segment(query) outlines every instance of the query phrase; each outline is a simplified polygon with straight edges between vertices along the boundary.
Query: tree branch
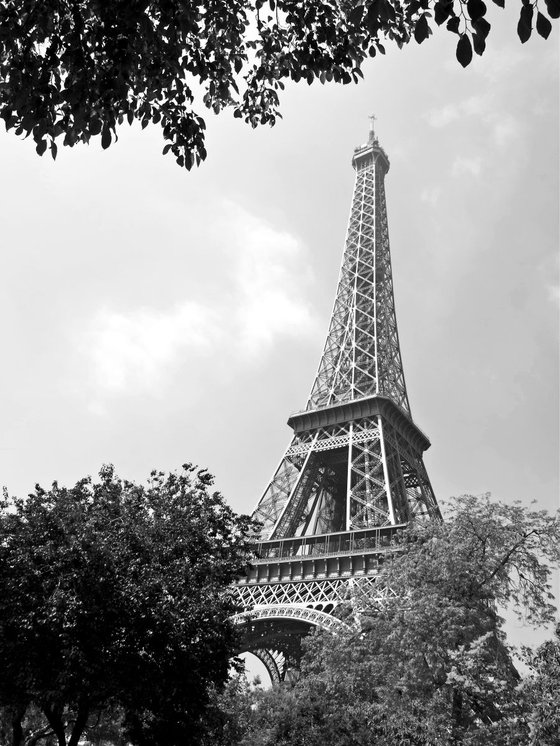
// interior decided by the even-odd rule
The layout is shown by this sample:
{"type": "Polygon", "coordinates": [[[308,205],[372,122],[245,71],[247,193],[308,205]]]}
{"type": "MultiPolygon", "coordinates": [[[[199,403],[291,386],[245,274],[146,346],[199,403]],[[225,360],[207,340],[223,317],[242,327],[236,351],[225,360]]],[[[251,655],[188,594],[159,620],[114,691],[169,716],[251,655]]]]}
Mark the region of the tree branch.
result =
{"type": "Polygon", "coordinates": [[[496,576],[498,572],[506,566],[510,558],[520,546],[522,546],[529,537],[534,534],[539,535],[540,533],[536,528],[521,536],[523,537],[515,544],[512,547],[489,575],[477,584],[477,588],[479,589],[483,587],[486,583],[490,581],[496,576]]]}
{"type": "Polygon", "coordinates": [[[39,740],[43,739],[48,737],[54,733],[54,732],[49,724],[33,732],[26,738],[25,742],[25,746],[36,746],[39,740]]]}

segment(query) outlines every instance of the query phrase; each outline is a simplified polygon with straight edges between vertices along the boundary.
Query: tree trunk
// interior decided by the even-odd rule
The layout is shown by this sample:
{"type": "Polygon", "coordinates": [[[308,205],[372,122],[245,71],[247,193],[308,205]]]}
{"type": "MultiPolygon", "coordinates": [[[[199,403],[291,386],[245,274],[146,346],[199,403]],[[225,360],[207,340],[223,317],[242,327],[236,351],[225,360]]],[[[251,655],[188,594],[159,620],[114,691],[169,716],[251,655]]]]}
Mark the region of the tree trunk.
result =
{"type": "Polygon", "coordinates": [[[12,729],[12,746],[20,746],[23,740],[23,733],[22,720],[24,716],[25,712],[25,707],[23,710],[18,708],[13,714],[11,719],[12,729]]]}
{"type": "Polygon", "coordinates": [[[68,742],[68,746],[77,746],[80,738],[86,726],[89,715],[89,707],[84,703],[80,703],[78,707],[78,713],[68,742]]]}
{"type": "Polygon", "coordinates": [[[452,694],[452,744],[458,744],[462,743],[463,705],[463,700],[462,693],[456,689],[453,689],[452,694]]]}
{"type": "Polygon", "coordinates": [[[67,746],[66,741],[66,735],[64,722],[62,718],[62,711],[55,710],[55,709],[43,704],[42,709],[58,741],[58,746],[67,746]]]}

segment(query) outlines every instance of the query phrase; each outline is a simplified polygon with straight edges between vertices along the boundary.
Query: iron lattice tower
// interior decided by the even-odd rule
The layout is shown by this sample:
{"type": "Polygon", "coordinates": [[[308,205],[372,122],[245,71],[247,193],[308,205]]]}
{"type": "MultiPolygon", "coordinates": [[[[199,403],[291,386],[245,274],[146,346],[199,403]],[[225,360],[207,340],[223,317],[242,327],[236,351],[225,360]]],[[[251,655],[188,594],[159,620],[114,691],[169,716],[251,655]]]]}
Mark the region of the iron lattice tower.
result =
{"type": "Polygon", "coordinates": [[[441,517],[421,456],[431,443],[412,420],[402,366],[395,311],[384,181],[390,163],[374,134],[373,121],[367,144],[356,148],[352,161],[356,177],[344,254],[331,321],[319,367],[305,410],[288,418],[294,436],[252,516],[263,524],[255,562],[235,589],[245,611],[236,617],[244,626],[244,650],[250,650],[264,662],[273,680],[280,680],[298,659],[300,639],[314,625],[333,630],[344,624],[331,612],[341,603],[391,592],[376,586],[378,568],[391,544],[392,535],[413,521],[441,517]]]}

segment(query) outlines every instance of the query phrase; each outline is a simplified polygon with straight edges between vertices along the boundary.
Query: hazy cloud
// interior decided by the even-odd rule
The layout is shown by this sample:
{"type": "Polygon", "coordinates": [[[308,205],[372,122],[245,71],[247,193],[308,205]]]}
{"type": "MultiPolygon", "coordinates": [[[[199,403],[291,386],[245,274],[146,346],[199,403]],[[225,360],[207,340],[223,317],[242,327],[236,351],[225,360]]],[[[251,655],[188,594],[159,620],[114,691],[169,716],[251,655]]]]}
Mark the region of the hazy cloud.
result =
{"type": "MultiPolygon", "coordinates": [[[[190,297],[163,308],[143,307],[117,310],[105,306],[97,310],[87,325],[80,348],[90,365],[90,383],[97,394],[139,393],[157,395],[168,378],[188,360],[199,360],[218,351],[234,364],[243,364],[256,355],[266,355],[280,336],[305,337],[316,330],[311,309],[305,301],[304,285],[312,279],[302,269],[306,249],[294,236],[271,225],[230,203],[225,203],[216,229],[223,255],[217,256],[214,274],[210,277],[201,276],[197,288],[188,288],[190,297]],[[204,293],[205,282],[213,292],[204,293]]],[[[95,403],[92,411],[101,411],[95,403]]]]}
{"type": "MultiPolygon", "coordinates": [[[[553,258],[545,258],[541,263],[538,269],[541,278],[546,290],[547,298],[554,304],[560,306],[560,257],[557,253],[553,258]]],[[[558,324],[558,316],[556,321],[558,324]]]]}
{"type": "Polygon", "coordinates": [[[507,47],[502,46],[498,49],[489,50],[485,57],[485,64],[477,67],[476,71],[480,73],[485,78],[492,83],[497,83],[502,81],[505,77],[509,77],[514,69],[524,63],[527,64],[527,55],[518,47],[509,46],[507,47]]]}
{"type": "Polygon", "coordinates": [[[480,175],[482,168],[482,160],[480,156],[473,157],[457,156],[454,161],[452,167],[452,172],[453,176],[461,176],[467,174],[476,177],[480,175]]]}
{"type": "Polygon", "coordinates": [[[548,296],[551,301],[560,307],[560,284],[554,285],[548,285],[547,289],[548,291],[548,296]]]}
{"type": "Polygon", "coordinates": [[[484,126],[490,129],[490,135],[497,147],[505,147],[520,134],[520,125],[511,114],[497,109],[496,99],[487,94],[483,96],[473,96],[456,103],[448,104],[440,108],[431,110],[426,116],[428,123],[433,127],[439,129],[466,117],[476,117],[478,127],[484,126]]]}
{"type": "Polygon", "coordinates": [[[496,144],[501,148],[508,146],[515,139],[519,136],[521,131],[519,125],[513,117],[509,116],[503,117],[495,117],[493,123],[493,137],[496,144]]]}
{"type": "Polygon", "coordinates": [[[439,201],[441,193],[441,188],[437,186],[429,186],[422,189],[420,196],[421,200],[426,203],[434,207],[439,201]]]}
{"type": "Polygon", "coordinates": [[[485,102],[484,97],[473,96],[454,104],[447,104],[443,107],[431,110],[427,115],[427,121],[432,127],[439,128],[444,127],[463,116],[468,115],[478,115],[485,109],[485,102]]]}
{"type": "Polygon", "coordinates": [[[197,354],[208,350],[219,328],[211,310],[195,302],[188,301],[164,311],[147,308],[134,309],[126,312],[119,312],[104,308],[96,313],[86,334],[87,346],[84,350],[93,364],[94,385],[110,392],[125,390],[132,392],[155,390],[160,385],[164,374],[180,353],[186,348],[197,354]]]}
{"type": "Polygon", "coordinates": [[[237,210],[232,222],[238,255],[237,265],[234,278],[237,292],[236,325],[240,333],[240,340],[244,350],[252,354],[264,351],[270,347],[278,335],[304,336],[313,332],[314,322],[310,308],[306,303],[302,287],[311,278],[302,271],[301,260],[304,248],[295,237],[284,231],[279,231],[244,211],[237,210]]]}

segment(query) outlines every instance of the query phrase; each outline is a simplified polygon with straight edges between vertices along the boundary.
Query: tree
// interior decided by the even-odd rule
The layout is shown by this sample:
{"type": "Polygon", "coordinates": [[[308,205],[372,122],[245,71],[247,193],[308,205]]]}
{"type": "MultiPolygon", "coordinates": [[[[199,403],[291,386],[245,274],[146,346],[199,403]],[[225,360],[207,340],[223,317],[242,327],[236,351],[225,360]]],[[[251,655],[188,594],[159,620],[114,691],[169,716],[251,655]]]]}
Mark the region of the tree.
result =
{"type": "Polygon", "coordinates": [[[211,492],[212,476],[187,464],[178,475],[153,472],[146,486],[120,480],[111,466],[102,468],[99,483],[85,477],[69,490],[56,483],[47,491],[38,486],[27,499],[10,499],[6,493],[0,508],[0,704],[11,714],[13,746],[23,743],[23,720],[31,708],[41,712],[60,746],[76,746],[82,733],[97,722],[99,713],[119,707],[129,739],[135,743],[172,746],[186,740],[195,744],[201,716],[213,688],[227,681],[230,659],[236,650],[237,635],[230,617],[237,609],[225,589],[244,571],[249,555],[247,534],[253,525],[248,517],[235,515],[217,492],[211,492]]]}
{"type": "MultiPolygon", "coordinates": [[[[385,51],[385,43],[396,43],[400,48],[413,39],[420,44],[432,34],[433,22],[458,36],[456,55],[463,67],[470,63],[473,53],[483,54],[490,29],[484,0],[321,0],[313,3],[290,0],[208,0],[202,3],[185,0],[131,0],[127,2],[104,2],[97,0],[0,0],[0,116],[17,135],[32,136],[40,156],[49,148],[53,158],[57,153],[57,137],[70,147],[100,134],[104,149],[117,137],[117,127],[125,121],[160,124],[166,142],[163,153],[172,152],[178,164],[188,169],[205,158],[204,121],[194,107],[196,95],[200,94],[203,105],[217,113],[226,108],[253,126],[274,122],[278,116],[279,94],[286,80],[357,82],[362,75],[363,61],[385,51]]],[[[534,24],[538,33],[546,39],[551,32],[551,20],[560,16],[560,0],[521,0],[518,34],[523,43],[530,38],[534,24]]],[[[492,0],[503,8],[505,0],[492,0]]]]}
{"type": "Polygon", "coordinates": [[[552,622],[555,613],[549,583],[552,563],[558,563],[560,551],[560,525],[557,517],[521,507],[491,502],[488,497],[479,498],[464,496],[450,505],[447,522],[414,526],[403,532],[392,559],[383,566],[378,579],[379,587],[391,590],[375,604],[356,597],[352,616],[360,603],[359,626],[341,637],[318,632],[307,639],[300,680],[291,689],[286,686],[262,694],[242,744],[326,746],[412,744],[416,746],[527,744],[529,707],[504,634],[500,610],[508,606],[534,626],[552,622]]]}
{"type": "Polygon", "coordinates": [[[54,733],[42,714],[33,705],[27,708],[23,717],[20,708],[14,708],[9,707],[0,707],[0,743],[4,745],[13,743],[14,728],[20,735],[20,741],[23,746],[35,746],[39,743],[43,746],[56,746],[56,740],[54,733]]]}
{"type": "Polygon", "coordinates": [[[525,693],[530,705],[531,744],[535,746],[560,746],[560,624],[557,624],[555,639],[544,642],[534,654],[527,651],[528,660],[533,670],[526,684],[525,693]]]}
{"type": "Polygon", "coordinates": [[[201,746],[228,746],[239,743],[247,731],[252,720],[252,711],[260,692],[260,680],[257,678],[250,684],[244,671],[238,671],[232,675],[224,687],[215,687],[212,693],[210,703],[204,712],[201,729],[203,733],[201,746]]]}

